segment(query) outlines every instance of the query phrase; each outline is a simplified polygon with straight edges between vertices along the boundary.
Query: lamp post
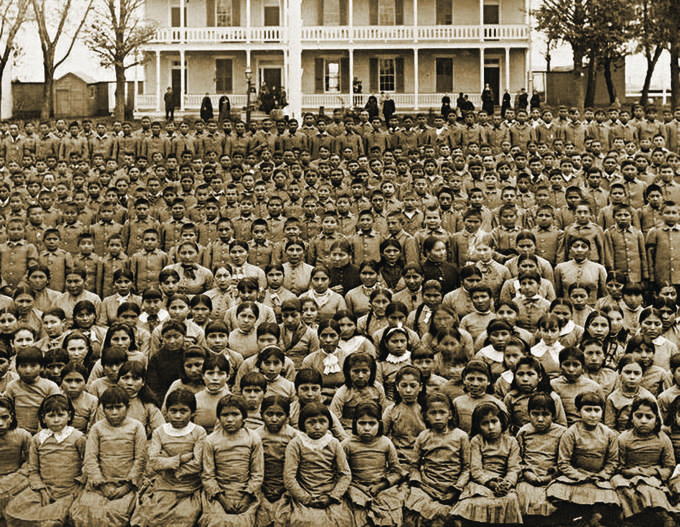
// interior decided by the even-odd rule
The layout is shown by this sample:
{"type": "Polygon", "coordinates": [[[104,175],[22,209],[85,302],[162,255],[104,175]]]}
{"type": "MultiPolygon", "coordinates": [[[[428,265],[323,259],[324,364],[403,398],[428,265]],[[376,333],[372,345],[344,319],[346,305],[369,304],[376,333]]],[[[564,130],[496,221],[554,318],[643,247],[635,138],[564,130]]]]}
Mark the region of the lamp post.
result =
{"type": "Polygon", "coordinates": [[[246,111],[246,126],[248,130],[251,119],[251,102],[252,80],[252,69],[248,66],[245,70],[245,74],[247,81],[247,88],[246,111]]]}

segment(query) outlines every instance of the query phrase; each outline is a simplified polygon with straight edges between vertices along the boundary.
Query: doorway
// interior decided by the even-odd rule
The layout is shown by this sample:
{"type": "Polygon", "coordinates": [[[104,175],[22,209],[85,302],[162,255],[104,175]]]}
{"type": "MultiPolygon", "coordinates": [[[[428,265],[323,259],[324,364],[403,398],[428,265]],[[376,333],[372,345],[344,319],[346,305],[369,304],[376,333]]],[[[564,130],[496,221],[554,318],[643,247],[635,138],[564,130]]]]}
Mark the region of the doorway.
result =
{"type": "Polygon", "coordinates": [[[491,89],[493,96],[494,104],[497,105],[500,103],[500,64],[491,64],[485,63],[484,70],[484,83],[489,85],[491,89]]]}
{"type": "Polygon", "coordinates": [[[264,26],[273,27],[280,26],[280,9],[278,4],[274,5],[264,5],[264,26]]]}
{"type": "Polygon", "coordinates": [[[275,90],[276,92],[280,92],[282,85],[282,68],[279,66],[261,66],[259,72],[260,70],[260,88],[265,82],[270,90],[275,90]]]}

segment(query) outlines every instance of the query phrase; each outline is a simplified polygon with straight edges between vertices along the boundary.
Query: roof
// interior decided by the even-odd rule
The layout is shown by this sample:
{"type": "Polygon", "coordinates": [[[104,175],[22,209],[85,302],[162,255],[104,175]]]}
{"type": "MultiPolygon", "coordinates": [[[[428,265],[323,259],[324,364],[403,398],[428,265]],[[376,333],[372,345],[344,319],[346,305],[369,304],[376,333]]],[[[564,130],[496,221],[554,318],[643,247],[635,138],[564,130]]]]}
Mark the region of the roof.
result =
{"type": "Polygon", "coordinates": [[[98,82],[100,82],[93,78],[88,75],[81,72],[69,72],[56,79],[57,81],[61,80],[67,76],[69,75],[73,75],[79,78],[85,82],[87,84],[94,84],[98,82]]]}

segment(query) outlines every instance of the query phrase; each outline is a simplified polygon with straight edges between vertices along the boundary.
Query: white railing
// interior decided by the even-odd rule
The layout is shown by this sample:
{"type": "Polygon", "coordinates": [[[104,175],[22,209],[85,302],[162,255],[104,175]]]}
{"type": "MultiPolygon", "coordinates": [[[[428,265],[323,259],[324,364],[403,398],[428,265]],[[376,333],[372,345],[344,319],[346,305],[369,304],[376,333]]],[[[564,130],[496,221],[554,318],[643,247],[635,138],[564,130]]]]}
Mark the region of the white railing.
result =
{"type": "MultiPolygon", "coordinates": [[[[428,41],[438,41],[497,40],[528,40],[530,28],[526,25],[435,25],[428,26],[303,26],[301,38],[303,42],[340,41],[411,41],[415,40],[428,41]]],[[[248,41],[261,42],[278,42],[287,40],[287,27],[265,26],[267,27],[203,27],[165,28],[157,30],[153,43],[176,43],[180,42],[193,43],[242,42],[248,41]]]]}
{"type": "Polygon", "coordinates": [[[157,96],[155,95],[136,95],[136,107],[139,109],[156,109],[157,96]]]}
{"type": "Polygon", "coordinates": [[[302,99],[302,104],[303,108],[315,108],[317,109],[322,106],[326,108],[352,107],[349,94],[303,94],[302,99]]]}
{"type": "MultiPolygon", "coordinates": [[[[354,95],[354,104],[350,104],[350,94],[303,94],[302,103],[303,110],[318,110],[322,105],[326,110],[343,107],[363,106],[368,98],[369,94],[354,95]]],[[[394,100],[397,111],[407,110],[411,110],[415,108],[422,110],[432,109],[437,110],[441,108],[442,98],[448,94],[454,108],[458,93],[426,93],[418,94],[418,103],[416,106],[416,94],[409,94],[395,93],[390,96],[394,100]]],[[[468,94],[469,100],[479,109],[481,106],[481,96],[476,94],[468,94]]]]}
{"type": "Polygon", "coordinates": [[[252,40],[255,41],[278,41],[282,40],[285,28],[272,26],[264,27],[197,27],[175,28],[164,28],[157,30],[154,40],[155,43],[196,42],[236,42],[252,40]]]}

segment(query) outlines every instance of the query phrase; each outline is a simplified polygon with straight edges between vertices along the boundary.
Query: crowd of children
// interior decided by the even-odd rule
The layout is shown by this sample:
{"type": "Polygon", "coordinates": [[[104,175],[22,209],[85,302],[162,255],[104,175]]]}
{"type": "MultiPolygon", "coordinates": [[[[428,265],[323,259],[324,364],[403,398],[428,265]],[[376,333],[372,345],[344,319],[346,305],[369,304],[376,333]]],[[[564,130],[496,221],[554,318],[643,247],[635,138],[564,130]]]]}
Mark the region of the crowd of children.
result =
{"type": "Polygon", "coordinates": [[[130,123],[77,123],[0,123],[0,513],[8,526],[48,525],[289,527],[444,526],[467,524],[566,524],[579,518],[590,527],[651,520],[672,527],[680,513],[680,461],[680,113],[636,107],[583,112],[564,107],[487,116],[483,111],[463,117],[391,115],[389,122],[335,110],[330,118],[305,114],[302,121],[159,123],[144,117],[136,131],[130,123]]]}

